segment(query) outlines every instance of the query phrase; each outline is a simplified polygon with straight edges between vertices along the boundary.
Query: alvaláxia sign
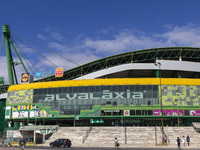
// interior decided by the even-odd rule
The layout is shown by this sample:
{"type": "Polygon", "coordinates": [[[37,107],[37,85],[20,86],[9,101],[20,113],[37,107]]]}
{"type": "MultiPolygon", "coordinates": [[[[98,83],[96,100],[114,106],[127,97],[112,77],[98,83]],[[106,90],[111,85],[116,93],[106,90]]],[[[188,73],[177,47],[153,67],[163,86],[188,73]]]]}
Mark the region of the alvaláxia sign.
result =
{"type": "Polygon", "coordinates": [[[79,99],[83,99],[81,100],[88,99],[126,99],[124,98],[129,99],[129,98],[138,99],[143,98],[143,93],[141,92],[132,92],[128,90],[125,92],[111,92],[108,90],[103,90],[103,91],[100,95],[98,94],[100,96],[96,96],[98,95],[94,93],[79,93],[63,94],[46,94],[46,96],[44,100],[49,101],[59,100],[63,100],[70,99],[68,100],[79,99]]]}

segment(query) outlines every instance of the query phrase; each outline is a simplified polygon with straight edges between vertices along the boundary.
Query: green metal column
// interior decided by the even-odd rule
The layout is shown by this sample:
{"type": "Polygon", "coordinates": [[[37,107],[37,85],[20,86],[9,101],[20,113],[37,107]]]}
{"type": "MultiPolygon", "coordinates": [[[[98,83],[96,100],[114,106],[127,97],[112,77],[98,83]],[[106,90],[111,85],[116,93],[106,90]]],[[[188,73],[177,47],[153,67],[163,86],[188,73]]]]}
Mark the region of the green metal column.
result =
{"type": "Polygon", "coordinates": [[[178,74],[178,78],[182,78],[181,73],[181,71],[179,71],[178,74]]]}
{"type": "Polygon", "coordinates": [[[13,61],[11,53],[9,38],[10,38],[10,33],[9,26],[7,25],[3,25],[3,33],[5,40],[6,53],[7,59],[8,76],[9,80],[9,86],[13,85],[14,84],[13,71],[12,69],[13,61]]]}
{"type": "Polygon", "coordinates": [[[156,78],[159,78],[159,70],[156,70],[156,78]]]}
{"type": "MultiPolygon", "coordinates": [[[[8,76],[9,80],[9,86],[10,86],[14,84],[14,78],[13,74],[15,74],[13,60],[11,52],[10,43],[9,38],[10,40],[10,27],[7,25],[3,25],[3,33],[5,40],[6,53],[7,59],[8,76]]],[[[14,127],[17,129],[19,129],[20,125],[19,122],[14,122],[14,127]]]]}

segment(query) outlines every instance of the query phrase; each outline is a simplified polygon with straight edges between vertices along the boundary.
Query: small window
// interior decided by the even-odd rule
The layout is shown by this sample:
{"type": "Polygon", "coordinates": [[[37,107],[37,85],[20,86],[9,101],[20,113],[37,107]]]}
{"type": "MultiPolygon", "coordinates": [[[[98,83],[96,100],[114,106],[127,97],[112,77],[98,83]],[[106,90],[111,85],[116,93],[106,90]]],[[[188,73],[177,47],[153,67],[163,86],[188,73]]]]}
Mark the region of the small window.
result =
{"type": "Polygon", "coordinates": [[[142,115],[147,115],[147,110],[142,110],[142,115]]]}
{"type": "Polygon", "coordinates": [[[107,112],[106,116],[107,114],[107,116],[111,116],[111,112],[107,112]]]}
{"type": "Polygon", "coordinates": [[[63,88],[58,88],[58,93],[62,93],[63,88]]]}
{"type": "Polygon", "coordinates": [[[101,111],[101,116],[105,116],[105,112],[103,111],[101,111]]]}
{"type": "Polygon", "coordinates": [[[141,115],[141,110],[136,110],[136,115],[141,115]]]}
{"type": "Polygon", "coordinates": [[[113,116],[117,116],[117,114],[118,112],[113,111],[113,116]]]}
{"type": "Polygon", "coordinates": [[[122,92],[123,90],[123,86],[119,85],[118,88],[118,92],[122,92]]]}
{"type": "Polygon", "coordinates": [[[135,115],[135,110],[130,110],[130,115],[135,115]]]}
{"type": "Polygon", "coordinates": [[[63,93],[67,93],[67,87],[64,87],[63,89],[63,93]]]}
{"type": "Polygon", "coordinates": [[[68,93],[72,93],[73,89],[72,87],[68,87],[68,93]]]}
{"type": "Polygon", "coordinates": [[[57,88],[53,88],[53,94],[57,94],[57,88]]]}
{"type": "Polygon", "coordinates": [[[82,93],[83,91],[83,87],[79,87],[79,93],[82,93]]]}
{"type": "Polygon", "coordinates": [[[148,110],[148,115],[153,115],[153,110],[148,110]]]}

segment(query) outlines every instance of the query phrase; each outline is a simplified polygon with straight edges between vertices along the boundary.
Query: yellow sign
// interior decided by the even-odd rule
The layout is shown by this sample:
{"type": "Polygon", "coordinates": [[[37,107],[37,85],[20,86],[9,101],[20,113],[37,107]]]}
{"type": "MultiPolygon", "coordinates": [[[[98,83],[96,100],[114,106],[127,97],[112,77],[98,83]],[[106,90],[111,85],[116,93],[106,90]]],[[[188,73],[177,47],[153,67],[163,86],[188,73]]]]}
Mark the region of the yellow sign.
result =
{"type": "Polygon", "coordinates": [[[29,73],[22,73],[21,77],[21,81],[22,83],[29,82],[29,73]]]}
{"type": "Polygon", "coordinates": [[[55,72],[55,77],[62,77],[63,75],[63,68],[57,68],[55,72]]]}

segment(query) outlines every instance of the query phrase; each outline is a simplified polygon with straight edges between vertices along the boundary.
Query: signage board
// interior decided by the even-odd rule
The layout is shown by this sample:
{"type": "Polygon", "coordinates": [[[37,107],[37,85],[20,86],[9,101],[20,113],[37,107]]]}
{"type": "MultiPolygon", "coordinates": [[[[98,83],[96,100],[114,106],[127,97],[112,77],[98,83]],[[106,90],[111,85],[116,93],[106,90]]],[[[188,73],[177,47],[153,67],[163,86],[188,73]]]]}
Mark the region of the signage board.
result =
{"type": "Polygon", "coordinates": [[[27,73],[22,73],[21,76],[21,83],[28,83],[29,81],[29,75],[31,74],[27,73]]]}
{"type": "Polygon", "coordinates": [[[79,115],[75,115],[75,120],[79,120],[79,115]]]}
{"type": "Polygon", "coordinates": [[[45,72],[37,71],[35,77],[38,78],[43,77],[47,77],[52,75],[52,70],[51,70],[47,72],[45,72]]]}
{"type": "MultiPolygon", "coordinates": [[[[163,115],[166,116],[184,116],[184,110],[163,110],[163,115]]],[[[161,110],[154,110],[153,114],[154,112],[154,116],[161,116],[161,110]]]]}
{"type": "Polygon", "coordinates": [[[62,77],[63,75],[63,68],[57,68],[55,72],[55,77],[62,77]]]}
{"type": "Polygon", "coordinates": [[[130,110],[124,110],[124,116],[130,116],[130,110]]]}
{"type": "Polygon", "coordinates": [[[93,123],[104,123],[104,120],[102,119],[90,119],[90,122],[93,123]]]}

